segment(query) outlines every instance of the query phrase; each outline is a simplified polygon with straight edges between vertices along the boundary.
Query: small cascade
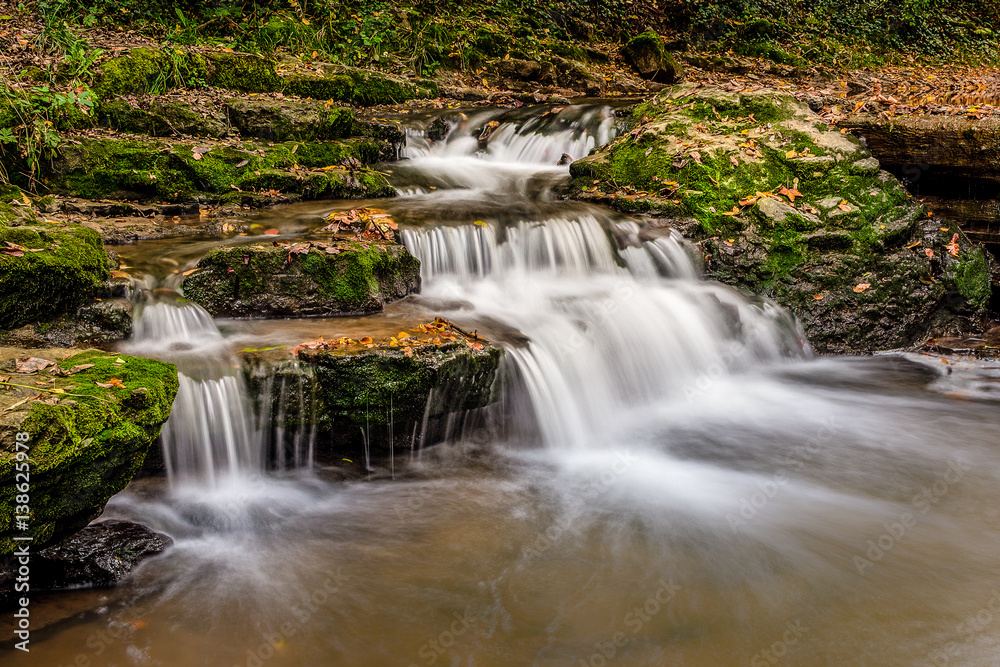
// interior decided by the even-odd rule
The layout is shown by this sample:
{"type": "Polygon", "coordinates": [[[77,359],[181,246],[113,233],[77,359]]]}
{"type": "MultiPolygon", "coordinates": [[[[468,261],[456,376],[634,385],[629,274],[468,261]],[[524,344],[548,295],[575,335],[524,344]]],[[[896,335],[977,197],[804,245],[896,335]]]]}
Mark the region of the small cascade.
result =
{"type": "Polygon", "coordinates": [[[699,280],[699,266],[679,235],[668,232],[643,240],[635,223],[627,222],[602,226],[594,217],[584,217],[524,223],[502,228],[494,224],[403,230],[402,240],[421,261],[426,296],[470,302],[475,312],[488,320],[499,321],[519,331],[528,342],[507,347],[522,389],[530,397],[531,414],[520,417],[537,424],[545,443],[571,447],[605,440],[637,409],[646,408],[657,401],[682,399],[703,384],[758,364],[809,354],[794,318],[766,300],[749,301],[733,289],[699,280]]]}
{"type": "Polygon", "coordinates": [[[317,393],[317,386],[311,367],[294,360],[273,364],[245,367],[246,380],[250,390],[256,427],[263,441],[262,448],[268,461],[275,469],[283,471],[293,469],[312,468],[315,461],[319,419],[317,393]]]}
{"type": "Polygon", "coordinates": [[[497,110],[468,114],[456,114],[443,119],[447,127],[444,137],[436,141],[430,138],[428,131],[412,127],[407,129],[403,157],[414,159],[433,157],[460,157],[475,154],[486,161],[546,165],[557,165],[564,154],[576,159],[585,156],[594,148],[614,139],[619,129],[612,108],[603,105],[554,107],[543,112],[525,116],[497,110]]]}
{"type": "Polygon", "coordinates": [[[244,382],[239,372],[240,364],[229,351],[211,316],[198,305],[177,299],[169,293],[141,307],[136,318],[135,335],[129,346],[135,352],[174,363],[178,366],[179,388],[170,417],[161,432],[164,460],[171,485],[194,484],[210,486],[235,481],[260,472],[264,465],[262,441],[251,419],[244,382]]]}
{"type": "Polygon", "coordinates": [[[456,114],[437,118],[436,123],[444,122],[446,129],[437,133],[418,127],[409,127],[401,154],[406,159],[394,165],[393,171],[399,194],[406,196],[429,194],[435,189],[454,190],[471,190],[481,195],[517,195],[536,200],[549,198],[554,190],[568,178],[568,161],[587,155],[591,149],[614,138],[620,129],[612,109],[605,105],[551,107],[540,114],[536,108],[533,112],[496,110],[456,114]]]}

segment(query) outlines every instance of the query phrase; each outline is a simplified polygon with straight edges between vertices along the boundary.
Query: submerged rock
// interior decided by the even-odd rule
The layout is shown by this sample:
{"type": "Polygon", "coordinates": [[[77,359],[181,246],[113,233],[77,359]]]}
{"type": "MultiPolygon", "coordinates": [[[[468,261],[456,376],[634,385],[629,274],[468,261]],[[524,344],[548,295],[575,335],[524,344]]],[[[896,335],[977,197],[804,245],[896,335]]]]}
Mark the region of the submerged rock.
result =
{"type": "Polygon", "coordinates": [[[419,262],[402,245],[354,240],[331,244],[316,245],[306,242],[298,245],[225,247],[213,251],[198,263],[199,271],[185,278],[182,286],[184,295],[218,317],[311,317],[378,312],[388,303],[420,290],[419,262]]]}
{"type": "Polygon", "coordinates": [[[63,349],[29,351],[0,347],[0,371],[6,378],[0,396],[0,488],[12,489],[26,462],[30,478],[30,517],[27,532],[15,527],[15,494],[7,493],[0,500],[0,562],[12,553],[15,535],[32,535],[34,548],[41,548],[79,530],[100,514],[109,498],[123,489],[132,479],[168,417],[179,384],[173,364],[94,351],[75,354],[63,349]],[[28,433],[27,447],[17,445],[17,433],[28,433]],[[17,453],[27,453],[27,462],[17,453]]]}
{"type": "Polygon", "coordinates": [[[813,345],[823,352],[863,352],[914,345],[933,333],[942,335],[978,329],[990,294],[988,264],[982,249],[972,246],[956,225],[929,218],[893,176],[881,170],[858,139],[829,127],[806,106],[793,98],[771,91],[740,94],[681,86],[669,89],[633,112],[638,125],[631,132],[571,166],[578,197],[611,204],[619,209],[669,218],[703,249],[709,278],[773,297],[800,318],[813,345]]]}

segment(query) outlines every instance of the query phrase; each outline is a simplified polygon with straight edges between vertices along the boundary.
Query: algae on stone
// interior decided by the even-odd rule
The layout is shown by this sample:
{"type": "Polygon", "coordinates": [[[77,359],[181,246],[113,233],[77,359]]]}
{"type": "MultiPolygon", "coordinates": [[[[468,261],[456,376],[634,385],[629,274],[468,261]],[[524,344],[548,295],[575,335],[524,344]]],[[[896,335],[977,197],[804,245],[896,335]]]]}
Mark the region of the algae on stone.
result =
{"type": "Polygon", "coordinates": [[[40,321],[47,321],[72,310],[98,294],[110,276],[110,262],[98,233],[79,225],[57,226],[49,224],[43,227],[37,225],[12,227],[0,226],[0,244],[13,244],[24,249],[0,254],[0,329],[10,329],[40,321]]]}

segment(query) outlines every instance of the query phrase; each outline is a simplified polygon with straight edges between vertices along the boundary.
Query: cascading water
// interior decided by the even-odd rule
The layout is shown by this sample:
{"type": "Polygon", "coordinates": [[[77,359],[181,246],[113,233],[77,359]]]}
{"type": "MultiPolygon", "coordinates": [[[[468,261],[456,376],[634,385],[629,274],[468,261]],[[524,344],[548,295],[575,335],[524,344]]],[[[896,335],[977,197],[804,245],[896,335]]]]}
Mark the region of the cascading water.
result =
{"type": "Polygon", "coordinates": [[[162,430],[163,457],[171,484],[211,485],[236,481],[259,472],[263,469],[262,441],[251,420],[246,392],[237,361],[228,350],[227,345],[210,315],[201,307],[189,302],[162,299],[141,306],[137,316],[134,338],[130,346],[135,352],[174,362],[178,367],[179,389],[170,417],[162,430]]]}
{"type": "MultiPolygon", "coordinates": [[[[512,221],[405,228],[400,235],[407,248],[421,261],[424,296],[445,302],[464,301],[478,317],[499,321],[520,332],[528,342],[507,349],[533,405],[533,419],[549,444],[574,445],[604,441],[630,418],[629,411],[671,396],[681,396],[724,358],[726,374],[756,364],[810,354],[793,319],[778,307],[761,299],[752,303],[732,289],[699,280],[700,267],[692,249],[672,230],[644,234],[634,221],[595,210],[512,221]]],[[[613,115],[606,108],[581,113],[578,108],[496,128],[484,150],[468,130],[483,125],[488,115],[471,116],[451,125],[449,134],[439,142],[420,141],[405,153],[411,158],[405,173],[426,170],[439,174],[462,155],[461,178],[441,178],[442,187],[490,187],[498,163],[531,175],[554,168],[565,179],[565,168],[552,166],[562,152],[587,150],[593,140],[607,140],[614,132],[613,115]]],[[[527,176],[514,196],[530,196],[527,176]]]]}

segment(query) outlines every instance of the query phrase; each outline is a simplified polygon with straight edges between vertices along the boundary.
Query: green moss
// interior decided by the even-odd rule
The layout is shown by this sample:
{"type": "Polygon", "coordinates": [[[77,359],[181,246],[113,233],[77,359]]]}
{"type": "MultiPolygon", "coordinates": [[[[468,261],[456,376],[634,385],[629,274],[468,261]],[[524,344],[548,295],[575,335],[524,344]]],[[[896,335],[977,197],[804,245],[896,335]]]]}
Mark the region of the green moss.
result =
{"type": "Polygon", "coordinates": [[[330,254],[316,248],[307,253],[291,255],[283,248],[223,248],[215,250],[199,262],[200,271],[184,280],[183,287],[185,296],[200,304],[213,314],[248,317],[279,317],[380,311],[386,302],[412,292],[419,283],[419,263],[403,246],[355,243],[337,254],[330,254]]]}
{"type": "Polygon", "coordinates": [[[132,140],[94,139],[64,146],[49,181],[55,190],[89,198],[105,198],[156,199],[176,201],[198,197],[215,200],[239,190],[274,190],[299,194],[306,198],[332,197],[345,198],[392,196],[394,192],[383,174],[373,171],[334,169],[320,172],[299,170],[338,166],[352,157],[362,163],[374,163],[385,149],[381,142],[369,139],[348,140],[343,142],[289,142],[269,146],[246,143],[243,149],[220,145],[195,157],[196,144],[132,140]]]}
{"type": "Polygon", "coordinates": [[[347,422],[350,429],[387,426],[391,419],[398,425],[420,422],[426,415],[433,417],[452,411],[468,410],[484,406],[493,400],[492,388],[501,355],[500,349],[490,346],[477,352],[460,343],[453,343],[430,349],[417,350],[413,357],[408,357],[400,350],[382,350],[346,355],[323,353],[305,355],[305,359],[314,365],[325,410],[332,418],[334,424],[347,422]],[[450,400],[428,406],[428,397],[432,389],[450,400]]]}
{"type": "Polygon", "coordinates": [[[373,71],[353,68],[342,68],[335,73],[327,76],[297,75],[285,77],[283,84],[284,92],[307,98],[333,100],[361,105],[395,104],[405,102],[412,99],[437,97],[439,93],[437,84],[433,81],[420,79],[413,81],[403,80],[373,71]]]}
{"type": "Polygon", "coordinates": [[[168,57],[160,51],[145,47],[134,49],[127,54],[109,60],[103,63],[94,84],[93,90],[99,99],[110,99],[127,95],[143,94],[153,92],[163,92],[155,89],[169,63],[168,57]]]}
{"type": "MultiPolygon", "coordinates": [[[[36,400],[16,425],[16,429],[31,434],[31,531],[38,547],[81,527],[99,514],[110,497],[124,488],[137,471],[167,418],[178,387],[176,370],[171,364],[92,351],[64,359],[59,365],[67,369],[79,364],[93,364],[92,368],[58,381],[61,389],[72,395],[51,406],[36,400]],[[111,379],[121,380],[121,386],[101,387],[96,383],[108,384],[111,379]]],[[[11,523],[13,495],[7,494],[0,501],[0,554],[11,553],[13,531],[11,523]]],[[[13,486],[15,461],[13,439],[4,437],[0,449],[0,482],[5,488],[13,486]]],[[[13,433],[4,428],[5,436],[13,433]]]]}
{"type": "Polygon", "coordinates": [[[988,265],[982,248],[970,247],[964,249],[963,256],[960,261],[955,261],[947,268],[946,277],[953,281],[958,291],[967,301],[972,310],[981,310],[988,304],[991,294],[991,278],[988,265]]]}
{"type": "Polygon", "coordinates": [[[213,86],[226,89],[252,93],[274,92],[280,90],[282,84],[277,75],[275,61],[253,54],[211,52],[205,55],[208,66],[207,82],[213,86]]]}
{"type": "Polygon", "coordinates": [[[0,253],[0,328],[9,329],[40,320],[49,320],[80,305],[98,293],[110,277],[109,261],[98,233],[90,229],[73,225],[63,228],[50,227],[46,228],[32,227],[0,228],[0,242],[10,242],[39,252],[27,251],[20,257],[0,253]]]}

